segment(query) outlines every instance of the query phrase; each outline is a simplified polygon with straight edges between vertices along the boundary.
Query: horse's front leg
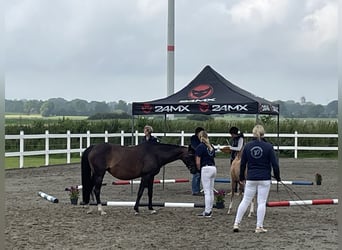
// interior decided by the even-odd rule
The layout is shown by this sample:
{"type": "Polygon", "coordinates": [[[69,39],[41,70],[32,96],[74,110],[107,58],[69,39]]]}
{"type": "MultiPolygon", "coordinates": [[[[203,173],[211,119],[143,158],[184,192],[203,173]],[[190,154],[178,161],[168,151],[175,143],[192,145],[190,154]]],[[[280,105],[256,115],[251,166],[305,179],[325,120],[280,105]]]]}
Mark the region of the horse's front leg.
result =
{"type": "Polygon", "coordinates": [[[157,211],[153,209],[152,204],[153,190],[154,176],[152,176],[148,181],[148,207],[151,212],[151,214],[157,213],[155,212],[157,211]]]}
{"type": "Polygon", "coordinates": [[[144,188],[145,188],[147,184],[146,182],[146,178],[142,177],[141,180],[139,187],[139,189],[137,195],[136,201],[134,206],[135,214],[135,215],[139,214],[139,206],[140,200],[143,194],[144,188]]]}
{"type": "Polygon", "coordinates": [[[106,212],[103,210],[101,201],[100,196],[101,187],[102,187],[103,176],[98,176],[94,179],[95,181],[94,192],[98,208],[98,211],[101,212],[101,215],[106,215],[106,212]]]}
{"type": "Polygon", "coordinates": [[[90,199],[88,203],[86,204],[85,205],[86,208],[88,208],[87,213],[87,214],[91,214],[93,212],[92,205],[91,207],[90,202],[94,203],[95,202],[95,198],[94,189],[93,187],[92,190],[90,192],[90,199]]]}
{"type": "Polygon", "coordinates": [[[233,200],[235,193],[234,186],[235,188],[235,182],[232,178],[231,183],[232,181],[231,186],[232,186],[231,197],[229,207],[227,213],[227,214],[231,214],[233,204],[233,200]]]}

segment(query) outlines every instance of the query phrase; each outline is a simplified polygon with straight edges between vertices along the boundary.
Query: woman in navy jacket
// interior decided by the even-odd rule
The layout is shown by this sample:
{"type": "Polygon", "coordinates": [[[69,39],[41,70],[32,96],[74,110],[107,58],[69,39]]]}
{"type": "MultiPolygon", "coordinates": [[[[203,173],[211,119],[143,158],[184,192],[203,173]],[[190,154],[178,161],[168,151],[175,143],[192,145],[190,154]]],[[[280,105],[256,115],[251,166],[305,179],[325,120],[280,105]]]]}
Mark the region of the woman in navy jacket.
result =
{"type": "Polygon", "coordinates": [[[266,212],[266,204],[271,184],[271,174],[272,168],[275,177],[277,181],[281,181],[278,161],[274,153],[273,145],[265,141],[263,137],[265,133],[263,126],[257,124],[253,129],[253,133],[254,139],[245,145],[242,153],[240,169],[240,183],[246,183],[243,198],[238,208],[233,228],[233,232],[238,232],[240,223],[242,218],[253,198],[257,193],[257,220],[255,233],[264,233],[268,231],[263,228],[263,223],[266,212]],[[247,167],[247,176],[245,176],[245,171],[247,167]]]}

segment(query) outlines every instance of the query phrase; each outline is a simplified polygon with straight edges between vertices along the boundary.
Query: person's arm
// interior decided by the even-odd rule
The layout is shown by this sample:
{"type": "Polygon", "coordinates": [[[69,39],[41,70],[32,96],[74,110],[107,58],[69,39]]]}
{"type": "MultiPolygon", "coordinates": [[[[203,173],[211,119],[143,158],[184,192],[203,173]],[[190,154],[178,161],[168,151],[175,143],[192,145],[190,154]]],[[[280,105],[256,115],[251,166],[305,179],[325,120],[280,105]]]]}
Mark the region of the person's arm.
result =
{"type": "Polygon", "coordinates": [[[157,137],[153,136],[151,136],[152,142],[155,143],[160,143],[159,139],[157,137]]]}
{"type": "Polygon", "coordinates": [[[200,170],[200,163],[201,157],[200,157],[196,155],[196,159],[195,157],[196,161],[196,166],[199,172],[200,170]]]}
{"type": "Polygon", "coordinates": [[[275,179],[279,182],[281,181],[280,174],[279,164],[277,159],[275,155],[275,152],[272,145],[271,152],[271,157],[270,159],[272,166],[275,179]]]}
{"type": "Polygon", "coordinates": [[[230,149],[234,151],[240,151],[242,149],[243,145],[243,140],[244,140],[241,136],[238,141],[238,145],[236,147],[230,146],[230,149]]]}
{"type": "Polygon", "coordinates": [[[246,181],[245,180],[245,170],[247,166],[247,159],[246,150],[245,147],[242,153],[240,165],[240,177],[239,175],[240,182],[246,181]]]}

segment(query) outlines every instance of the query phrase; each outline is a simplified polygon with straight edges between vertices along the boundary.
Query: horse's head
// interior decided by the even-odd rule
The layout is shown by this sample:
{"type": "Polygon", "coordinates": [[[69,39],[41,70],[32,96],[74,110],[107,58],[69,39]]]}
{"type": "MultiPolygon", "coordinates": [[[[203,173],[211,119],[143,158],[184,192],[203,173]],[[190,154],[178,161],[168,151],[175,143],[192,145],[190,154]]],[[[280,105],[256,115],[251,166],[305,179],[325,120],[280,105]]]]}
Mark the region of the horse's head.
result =
{"type": "Polygon", "coordinates": [[[196,168],[195,153],[194,149],[189,146],[187,150],[183,153],[183,157],[181,159],[190,171],[192,173],[194,170],[196,173],[196,168]]]}

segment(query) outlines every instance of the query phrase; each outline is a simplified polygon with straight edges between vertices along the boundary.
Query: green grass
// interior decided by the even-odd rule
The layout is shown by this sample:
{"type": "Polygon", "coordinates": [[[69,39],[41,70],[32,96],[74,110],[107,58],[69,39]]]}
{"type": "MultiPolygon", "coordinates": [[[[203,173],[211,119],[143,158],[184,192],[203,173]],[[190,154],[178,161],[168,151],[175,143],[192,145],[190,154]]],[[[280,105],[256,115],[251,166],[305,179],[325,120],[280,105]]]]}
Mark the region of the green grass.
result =
{"type": "Polygon", "coordinates": [[[77,120],[81,120],[86,119],[89,117],[87,116],[60,116],[44,117],[39,114],[33,114],[29,115],[25,114],[5,114],[5,119],[33,119],[33,120],[38,119],[55,120],[64,119],[77,120]]]}
{"type": "MultiPolygon", "coordinates": [[[[27,156],[25,157],[24,158],[24,168],[27,167],[36,167],[45,166],[45,156],[27,156]]],[[[6,157],[5,160],[5,169],[10,169],[19,168],[19,157],[6,157]]],[[[67,160],[66,155],[65,157],[57,156],[51,156],[50,154],[49,161],[49,165],[64,164],[66,164],[67,160]]],[[[71,156],[71,160],[70,158],[71,163],[80,163],[80,157],[78,156],[71,156]]]]}
{"type": "Polygon", "coordinates": [[[43,117],[38,114],[33,115],[17,114],[5,114],[5,125],[15,125],[22,124],[20,125],[28,124],[32,124],[39,121],[46,123],[51,123],[56,122],[60,120],[65,120],[78,121],[85,120],[89,117],[85,116],[63,116],[43,117]]]}

